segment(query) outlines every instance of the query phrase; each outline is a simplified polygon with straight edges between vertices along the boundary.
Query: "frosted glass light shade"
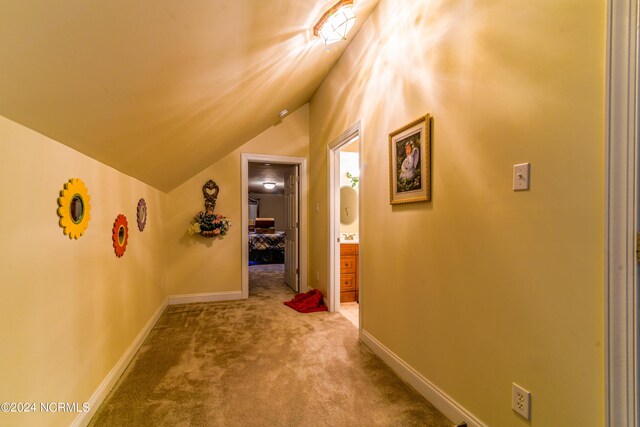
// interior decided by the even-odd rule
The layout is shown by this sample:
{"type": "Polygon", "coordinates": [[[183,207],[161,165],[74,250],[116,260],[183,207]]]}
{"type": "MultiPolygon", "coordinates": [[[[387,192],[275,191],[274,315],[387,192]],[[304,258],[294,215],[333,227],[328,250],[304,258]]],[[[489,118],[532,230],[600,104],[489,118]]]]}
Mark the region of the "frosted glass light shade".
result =
{"type": "Polygon", "coordinates": [[[336,5],[326,12],[314,28],[314,34],[320,37],[327,46],[341,40],[345,40],[347,35],[355,23],[356,16],[351,5],[352,1],[341,0],[336,5]]]}
{"type": "Polygon", "coordinates": [[[264,182],[263,185],[266,189],[270,190],[274,188],[275,188],[276,184],[277,183],[271,182],[264,182]]]}

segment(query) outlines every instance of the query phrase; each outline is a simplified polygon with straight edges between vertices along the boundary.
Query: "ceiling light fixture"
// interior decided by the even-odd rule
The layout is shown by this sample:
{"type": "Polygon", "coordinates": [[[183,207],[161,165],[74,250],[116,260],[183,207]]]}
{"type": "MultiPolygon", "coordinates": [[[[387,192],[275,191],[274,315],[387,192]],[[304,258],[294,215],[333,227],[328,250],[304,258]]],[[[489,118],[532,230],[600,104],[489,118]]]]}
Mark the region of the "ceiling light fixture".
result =
{"type": "Polygon", "coordinates": [[[326,46],[337,42],[341,40],[345,40],[348,33],[354,25],[356,16],[352,8],[353,0],[340,0],[323,15],[314,27],[314,35],[321,37],[326,46]]]}
{"type": "Polygon", "coordinates": [[[274,188],[275,188],[276,184],[275,182],[263,182],[263,186],[267,189],[270,190],[274,188]]]}

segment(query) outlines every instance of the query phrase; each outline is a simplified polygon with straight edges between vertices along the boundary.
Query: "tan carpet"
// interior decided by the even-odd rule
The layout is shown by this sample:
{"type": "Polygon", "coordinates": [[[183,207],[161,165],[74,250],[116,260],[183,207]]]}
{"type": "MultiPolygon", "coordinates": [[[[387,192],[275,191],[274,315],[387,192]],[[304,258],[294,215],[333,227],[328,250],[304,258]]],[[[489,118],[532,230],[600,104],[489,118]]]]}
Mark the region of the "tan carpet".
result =
{"type": "Polygon", "coordinates": [[[404,383],[379,359],[359,343],[357,329],[340,314],[328,312],[301,314],[283,305],[282,301],[293,298],[293,292],[284,285],[282,267],[277,265],[250,266],[250,299],[245,301],[188,304],[169,306],[114,389],[91,422],[93,426],[445,426],[453,425],[429,403],[404,383]]]}

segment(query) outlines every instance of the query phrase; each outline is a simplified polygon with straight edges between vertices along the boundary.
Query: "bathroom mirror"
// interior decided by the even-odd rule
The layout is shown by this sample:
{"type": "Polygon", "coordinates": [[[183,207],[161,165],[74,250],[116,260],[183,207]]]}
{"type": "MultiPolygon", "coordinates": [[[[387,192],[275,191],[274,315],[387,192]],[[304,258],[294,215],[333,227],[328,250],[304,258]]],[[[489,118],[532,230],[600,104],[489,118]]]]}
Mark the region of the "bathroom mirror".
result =
{"type": "Polygon", "coordinates": [[[340,188],[340,211],[341,213],[340,218],[341,224],[348,225],[352,224],[357,220],[358,216],[358,194],[356,190],[349,186],[344,186],[340,188]]]}

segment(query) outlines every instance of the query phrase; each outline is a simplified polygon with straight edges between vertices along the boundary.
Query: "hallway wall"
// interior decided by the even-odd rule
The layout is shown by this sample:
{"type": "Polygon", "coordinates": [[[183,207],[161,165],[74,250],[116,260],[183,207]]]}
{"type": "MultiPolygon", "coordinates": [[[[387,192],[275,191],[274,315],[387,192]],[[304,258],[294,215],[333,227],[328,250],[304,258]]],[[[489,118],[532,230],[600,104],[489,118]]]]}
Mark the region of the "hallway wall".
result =
{"type": "Polygon", "coordinates": [[[363,329],[485,423],[495,427],[581,425],[604,425],[603,238],[603,181],[606,1],[602,0],[542,0],[531,2],[406,1],[401,9],[391,0],[382,0],[310,103],[310,207],[320,206],[320,213],[311,210],[311,228],[316,236],[310,244],[310,285],[326,291],[327,275],[327,199],[327,145],[357,120],[362,119],[361,226],[363,329]],[[433,159],[432,202],[391,206],[389,202],[389,133],[427,113],[433,114],[433,159]],[[511,382],[519,384],[532,392],[533,423],[529,424],[511,410],[511,382]],[[512,192],[512,166],[531,161],[531,190],[512,192]]]}
{"type": "MultiPolygon", "coordinates": [[[[163,270],[165,265],[163,228],[166,194],[18,124],[0,116],[0,193],[3,198],[0,209],[4,246],[0,248],[0,335],[3,343],[0,347],[0,393],[3,402],[77,402],[80,406],[89,399],[153,315],[166,302],[166,291],[163,287],[163,270]],[[58,223],[57,198],[69,178],[81,178],[88,188],[91,220],[84,234],[77,240],[70,240],[58,223]],[[129,227],[129,240],[125,254],[117,259],[112,244],[112,230],[115,217],[121,213],[127,216],[129,227]],[[136,221],[137,202],[143,196],[148,206],[148,220],[144,232],[139,232],[136,221]]],[[[73,412],[45,413],[38,411],[30,414],[2,414],[2,425],[69,425],[78,414],[73,412]]]]}
{"type": "Polygon", "coordinates": [[[179,186],[168,195],[167,227],[167,245],[170,262],[167,268],[167,279],[169,295],[181,295],[198,293],[241,292],[241,153],[281,155],[285,156],[308,157],[309,137],[309,105],[305,105],[286,117],[280,124],[275,125],[179,186]],[[209,179],[213,179],[220,188],[215,211],[230,218],[232,223],[228,234],[221,238],[208,239],[198,236],[188,236],[186,231],[193,216],[204,208],[203,203],[202,187],[209,179]]]}

